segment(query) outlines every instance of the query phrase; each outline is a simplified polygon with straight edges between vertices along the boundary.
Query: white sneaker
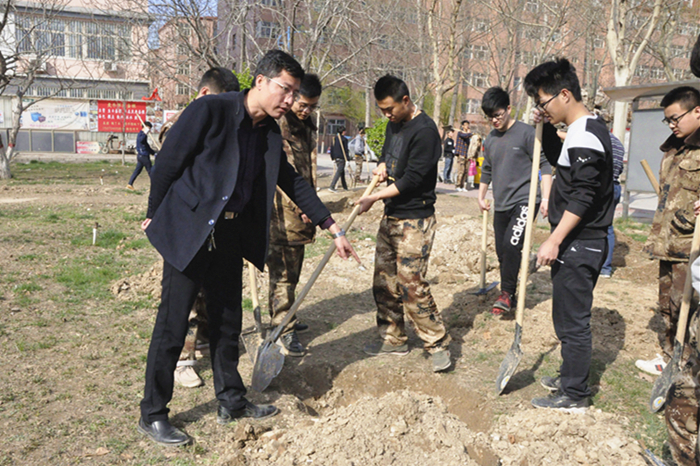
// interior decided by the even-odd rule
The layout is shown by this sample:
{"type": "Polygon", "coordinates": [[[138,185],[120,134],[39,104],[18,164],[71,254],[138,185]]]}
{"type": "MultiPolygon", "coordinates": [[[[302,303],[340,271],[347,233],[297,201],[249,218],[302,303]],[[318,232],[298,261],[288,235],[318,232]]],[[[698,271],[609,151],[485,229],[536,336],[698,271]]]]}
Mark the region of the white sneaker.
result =
{"type": "Polygon", "coordinates": [[[650,374],[655,375],[660,375],[667,364],[661,355],[657,354],[655,359],[649,360],[637,360],[634,365],[641,370],[650,374]]]}
{"type": "Polygon", "coordinates": [[[204,383],[191,365],[183,365],[176,368],[174,375],[174,379],[176,383],[184,387],[189,388],[193,388],[198,387],[204,385],[204,383]]]}

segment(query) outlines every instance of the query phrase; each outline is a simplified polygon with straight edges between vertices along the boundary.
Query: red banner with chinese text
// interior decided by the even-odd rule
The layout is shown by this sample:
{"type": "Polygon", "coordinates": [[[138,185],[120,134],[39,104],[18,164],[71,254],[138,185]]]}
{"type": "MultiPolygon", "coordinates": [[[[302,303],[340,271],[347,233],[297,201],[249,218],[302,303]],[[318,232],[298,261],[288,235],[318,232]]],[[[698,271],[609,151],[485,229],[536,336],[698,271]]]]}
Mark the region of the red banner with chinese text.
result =
{"type": "Polygon", "coordinates": [[[97,105],[98,109],[98,131],[103,132],[122,132],[123,128],[126,133],[138,133],[142,128],[141,121],[145,121],[147,102],[133,102],[112,101],[99,100],[97,105]],[[124,109],[126,106],[126,117],[124,117],[124,109]]]}

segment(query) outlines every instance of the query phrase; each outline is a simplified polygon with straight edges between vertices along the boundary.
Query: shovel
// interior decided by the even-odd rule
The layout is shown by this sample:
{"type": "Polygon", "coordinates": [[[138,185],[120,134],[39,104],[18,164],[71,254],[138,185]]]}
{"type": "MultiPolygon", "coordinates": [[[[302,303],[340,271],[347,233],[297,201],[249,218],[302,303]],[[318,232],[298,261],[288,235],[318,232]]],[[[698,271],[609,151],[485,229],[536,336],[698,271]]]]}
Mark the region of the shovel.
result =
{"type": "Polygon", "coordinates": [[[651,412],[658,412],[664,406],[668,391],[676,376],[681,371],[681,362],[684,346],[684,342],[691,300],[693,295],[691,265],[698,256],[700,247],[700,215],[696,219],[688,265],[681,306],[677,327],[672,358],[655,382],[651,393],[650,406],[651,412]]]}
{"type": "Polygon", "coordinates": [[[242,332],[241,335],[246,351],[249,355],[253,364],[255,363],[256,351],[263,339],[262,328],[261,311],[258,298],[256,276],[255,268],[252,264],[248,262],[249,277],[249,281],[251,293],[251,298],[254,309],[253,311],[255,324],[253,328],[242,332]]]}
{"type": "Polygon", "coordinates": [[[484,210],[483,212],[481,253],[480,264],[481,268],[480,285],[480,289],[472,294],[477,295],[485,295],[500,283],[495,281],[486,287],[486,264],[487,244],[488,222],[488,210],[484,210]]]}
{"type": "Polygon", "coordinates": [[[517,308],[515,317],[516,323],[514,340],[500,367],[496,383],[496,393],[500,395],[504,390],[519,364],[523,354],[521,347],[523,315],[524,312],[532,236],[533,225],[536,214],[535,209],[538,184],[539,165],[543,130],[543,123],[539,122],[536,128],[536,137],[534,142],[530,188],[528,202],[528,211],[519,276],[517,308]]]}
{"type": "MultiPolygon", "coordinates": [[[[279,373],[284,365],[284,356],[276,342],[284,329],[295,315],[306,296],[336,249],[335,243],[333,242],[312,274],[309,280],[298,296],[285,317],[279,325],[268,334],[257,350],[251,384],[251,389],[261,393],[279,373]]],[[[358,203],[342,228],[347,231],[350,227],[359,213],[361,207],[358,203]]],[[[379,177],[375,176],[370,184],[366,189],[363,196],[369,195],[379,182],[379,177]]]]}

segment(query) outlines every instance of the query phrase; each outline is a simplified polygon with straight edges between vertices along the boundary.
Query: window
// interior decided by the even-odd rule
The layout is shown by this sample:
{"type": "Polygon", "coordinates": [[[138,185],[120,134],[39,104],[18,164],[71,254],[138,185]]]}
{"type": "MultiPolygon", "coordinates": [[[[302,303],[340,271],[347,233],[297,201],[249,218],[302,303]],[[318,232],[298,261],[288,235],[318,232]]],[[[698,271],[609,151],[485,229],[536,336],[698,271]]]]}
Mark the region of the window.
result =
{"type": "Polygon", "coordinates": [[[83,56],[89,59],[110,61],[123,60],[129,60],[131,57],[131,25],[121,25],[110,23],[80,22],[76,21],[71,34],[74,38],[69,41],[73,48],[83,49],[80,52],[74,51],[75,57],[83,56]]]}
{"type": "Polygon", "coordinates": [[[596,48],[604,48],[605,46],[605,42],[603,39],[599,38],[594,38],[593,43],[593,47],[596,48]]]}
{"type": "Polygon", "coordinates": [[[190,90],[188,85],[180,83],[178,83],[177,86],[177,95],[188,95],[190,94],[190,90]]]}
{"type": "Polygon", "coordinates": [[[256,38],[273,38],[277,37],[279,29],[278,23],[265,21],[258,21],[256,24],[256,38]]]}
{"type": "Polygon", "coordinates": [[[671,45],[670,50],[671,54],[671,58],[690,58],[690,49],[687,47],[682,46],[678,45],[671,45]]]}
{"type": "Polygon", "coordinates": [[[177,74],[180,75],[189,76],[190,74],[190,63],[182,63],[178,65],[177,70],[177,74]]]}
{"type": "Polygon", "coordinates": [[[87,92],[87,98],[90,99],[100,99],[101,97],[101,95],[100,90],[96,89],[88,89],[87,92]]]}
{"type": "Polygon", "coordinates": [[[481,101],[477,99],[467,99],[464,103],[462,109],[462,113],[467,114],[478,114],[481,109],[481,101]]]}
{"type": "Polygon", "coordinates": [[[665,79],[665,73],[663,68],[659,67],[652,67],[649,71],[649,77],[652,79],[657,80],[661,80],[665,79]]]}
{"type": "Polygon", "coordinates": [[[327,122],[327,134],[333,135],[337,134],[340,127],[345,127],[346,125],[346,120],[342,119],[328,119],[327,122]]]}
{"type": "Polygon", "coordinates": [[[489,51],[487,46],[481,45],[469,45],[466,50],[466,56],[468,59],[481,60],[487,60],[489,56],[489,51]]]}
{"type": "Polygon", "coordinates": [[[488,29],[488,21],[483,19],[475,19],[472,24],[472,31],[475,32],[486,32],[488,29]]]}
{"type": "Polygon", "coordinates": [[[54,56],[66,56],[65,41],[65,34],[66,24],[63,20],[55,19],[48,19],[23,15],[17,15],[15,22],[15,38],[18,45],[18,51],[21,53],[33,53],[54,56]]]}
{"type": "Polygon", "coordinates": [[[687,35],[694,36],[698,35],[699,28],[697,24],[689,23],[681,23],[679,29],[679,33],[682,35],[687,35]]]}
{"type": "Polygon", "coordinates": [[[84,98],[84,95],[85,93],[83,89],[70,89],[69,92],[69,96],[72,98],[84,98]]]}
{"type": "Polygon", "coordinates": [[[676,80],[680,81],[689,79],[689,71],[686,69],[673,69],[673,72],[676,80]]]}
{"type": "Polygon", "coordinates": [[[261,3],[264,6],[271,7],[275,7],[279,6],[279,1],[277,0],[261,0],[260,4],[261,3]]]}
{"type": "Polygon", "coordinates": [[[522,78],[520,77],[514,77],[513,84],[513,88],[516,89],[520,87],[522,83],[522,78]]]}
{"type": "Polygon", "coordinates": [[[645,78],[649,76],[649,72],[650,72],[649,68],[650,67],[639,65],[635,71],[634,76],[636,77],[645,78]]]}
{"type": "Polygon", "coordinates": [[[467,83],[472,86],[481,88],[488,87],[488,75],[481,73],[474,72],[467,75],[467,83]]]}
{"type": "Polygon", "coordinates": [[[539,10],[539,4],[537,0],[527,0],[525,4],[525,9],[530,12],[533,13],[537,13],[539,10]]]}
{"type": "Polygon", "coordinates": [[[180,55],[184,55],[188,56],[190,52],[190,50],[188,46],[184,44],[178,44],[177,47],[177,54],[180,55]]]}

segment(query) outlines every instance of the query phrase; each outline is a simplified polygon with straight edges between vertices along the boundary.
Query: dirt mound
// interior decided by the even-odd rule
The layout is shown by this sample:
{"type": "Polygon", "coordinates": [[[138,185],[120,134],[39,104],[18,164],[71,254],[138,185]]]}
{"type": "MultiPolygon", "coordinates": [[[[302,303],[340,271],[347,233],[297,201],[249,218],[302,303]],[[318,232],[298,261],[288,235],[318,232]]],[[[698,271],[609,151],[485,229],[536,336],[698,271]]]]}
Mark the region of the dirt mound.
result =
{"type": "Polygon", "coordinates": [[[157,261],[144,273],[125,278],[120,279],[113,283],[110,289],[113,294],[119,299],[124,300],[135,300],[142,296],[150,296],[158,300],[160,299],[162,275],[162,261],[157,261]]]}
{"type": "Polygon", "coordinates": [[[244,450],[229,456],[222,464],[273,465],[383,465],[396,464],[405,466],[430,464],[449,465],[479,465],[469,454],[479,449],[475,447],[478,440],[472,431],[456,417],[448,413],[441,399],[417,394],[407,391],[391,392],[380,398],[364,398],[353,404],[332,411],[320,418],[309,418],[288,430],[269,431],[259,436],[257,442],[244,441],[256,437],[255,426],[242,427],[239,435],[234,435],[234,442],[246,442],[244,450]]]}
{"type": "MultiPolygon", "coordinates": [[[[481,245],[482,239],[482,222],[471,216],[459,215],[454,217],[446,219],[439,224],[433,244],[431,255],[431,268],[435,267],[442,282],[444,278],[448,282],[457,280],[459,276],[463,279],[480,272],[481,245]]],[[[495,251],[495,244],[492,226],[490,221],[487,242],[487,271],[494,269],[497,264],[497,259],[495,251]]]]}
{"type": "Polygon", "coordinates": [[[636,442],[624,432],[628,419],[591,408],[584,414],[569,414],[551,410],[530,410],[517,412],[511,416],[501,417],[491,436],[491,447],[501,459],[501,465],[538,465],[542,464],[571,465],[645,465],[640,449],[636,442]]]}

